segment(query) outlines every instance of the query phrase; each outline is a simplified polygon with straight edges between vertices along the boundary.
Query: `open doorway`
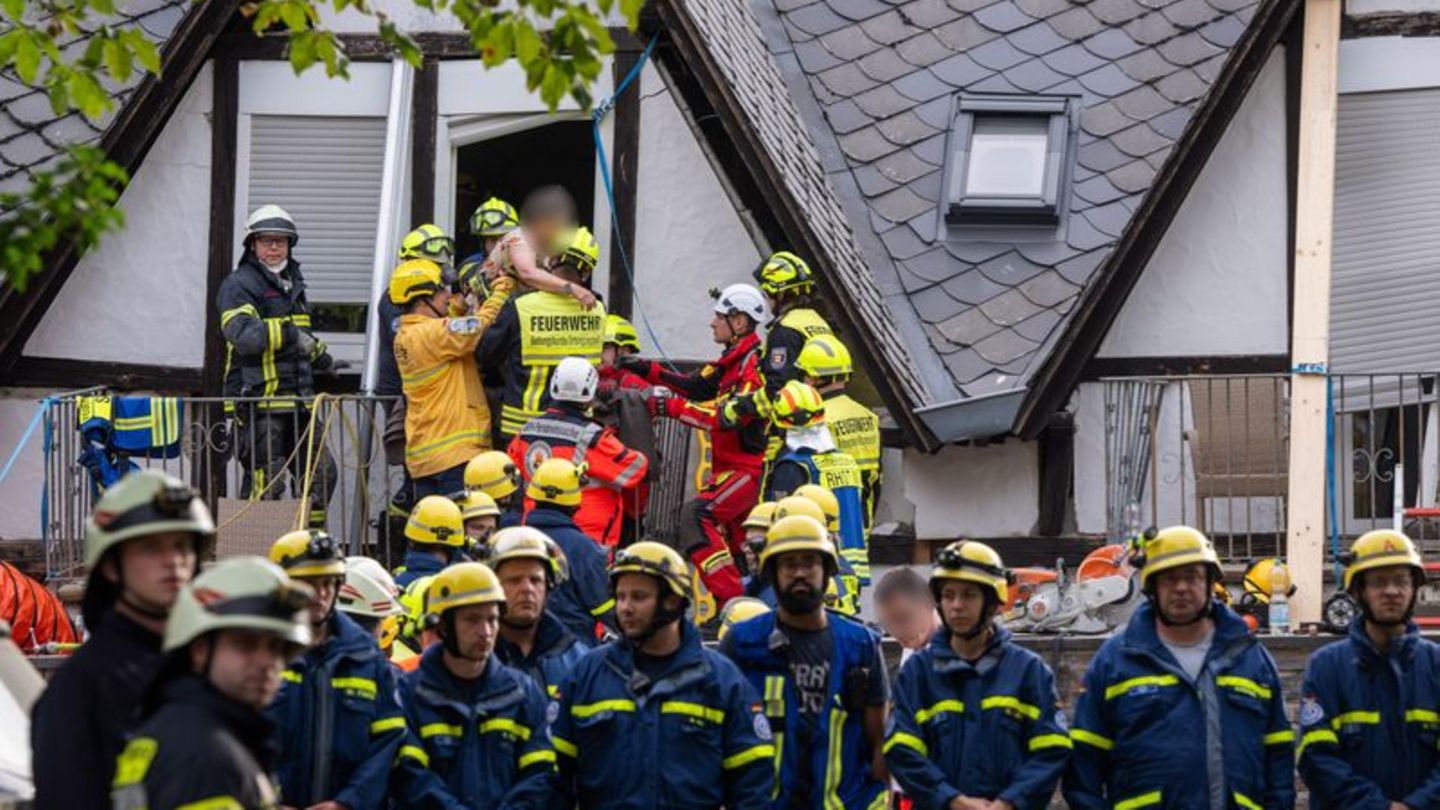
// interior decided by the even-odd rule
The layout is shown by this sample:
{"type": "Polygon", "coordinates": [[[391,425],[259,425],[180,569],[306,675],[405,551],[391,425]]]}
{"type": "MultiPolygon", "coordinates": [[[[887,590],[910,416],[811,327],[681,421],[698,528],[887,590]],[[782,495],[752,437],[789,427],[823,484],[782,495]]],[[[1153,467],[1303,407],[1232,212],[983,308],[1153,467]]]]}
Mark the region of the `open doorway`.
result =
{"type": "Polygon", "coordinates": [[[590,224],[593,230],[595,167],[595,153],[591,122],[587,120],[558,121],[461,146],[456,151],[455,229],[458,256],[467,256],[481,250],[480,239],[469,233],[469,218],[480,203],[493,196],[506,200],[518,208],[529,191],[540,185],[558,184],[567,188],[575,198],[581,223],[590,224]]]}

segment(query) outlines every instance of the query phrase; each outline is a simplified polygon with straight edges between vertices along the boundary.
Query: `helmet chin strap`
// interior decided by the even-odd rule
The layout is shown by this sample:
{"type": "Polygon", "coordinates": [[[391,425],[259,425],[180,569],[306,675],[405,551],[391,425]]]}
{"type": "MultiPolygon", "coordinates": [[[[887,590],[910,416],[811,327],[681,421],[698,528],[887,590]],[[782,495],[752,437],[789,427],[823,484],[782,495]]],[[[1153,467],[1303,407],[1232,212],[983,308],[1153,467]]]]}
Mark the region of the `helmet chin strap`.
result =
{"type": "Polygon", "coordinates": [[[684,602],[678,610],[663,607],[663,596],[660,604],[657,605],[656,612],[639,636],[635,638],[626,637],[630,644],[637,650],[642,647],[662,629],[666,626],[684,617],[684,602]]]}
{"type": "Polygon", "coordinates": [[[985,594],[985,601],[981,617],[969,630],[959,631],[953,628],[946,622],[947,627],[953,635],[966,642],[972,641],[987,632],[993,625],[993,619],[998,607],[998,599],[995,594],[987,590],[985,594]]]}

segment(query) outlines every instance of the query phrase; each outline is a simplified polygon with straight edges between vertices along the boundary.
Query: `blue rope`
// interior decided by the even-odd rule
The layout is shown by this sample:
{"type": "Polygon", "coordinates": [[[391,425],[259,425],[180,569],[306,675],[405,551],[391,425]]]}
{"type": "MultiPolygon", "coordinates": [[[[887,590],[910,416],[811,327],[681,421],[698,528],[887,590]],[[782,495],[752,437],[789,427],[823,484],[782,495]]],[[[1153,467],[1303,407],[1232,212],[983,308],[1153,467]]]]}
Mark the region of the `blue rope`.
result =
{"type": "Polygon", "coordinates": [[[46,397],[39,402],[35,412],[5,464],[0,470],[0,484],[8,477],[19,457],[40,424],[49,406],[53,401],[54,397],[46,397]]]}

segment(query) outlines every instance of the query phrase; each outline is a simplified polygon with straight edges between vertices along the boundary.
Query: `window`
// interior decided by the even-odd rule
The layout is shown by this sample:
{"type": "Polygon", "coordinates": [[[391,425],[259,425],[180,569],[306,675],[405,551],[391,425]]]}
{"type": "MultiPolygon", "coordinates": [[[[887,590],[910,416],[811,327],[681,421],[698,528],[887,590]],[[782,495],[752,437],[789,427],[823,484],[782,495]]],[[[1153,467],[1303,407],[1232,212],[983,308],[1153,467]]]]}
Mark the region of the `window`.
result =
{"type": "Polygon", "coordinates": [[[1053,224],[1058,221],[1060,181],[1065,168],[1069,127],[1065,98],[1007,97],[962,97],[953,137],[947,219],[951,223],[1053,224]]]}

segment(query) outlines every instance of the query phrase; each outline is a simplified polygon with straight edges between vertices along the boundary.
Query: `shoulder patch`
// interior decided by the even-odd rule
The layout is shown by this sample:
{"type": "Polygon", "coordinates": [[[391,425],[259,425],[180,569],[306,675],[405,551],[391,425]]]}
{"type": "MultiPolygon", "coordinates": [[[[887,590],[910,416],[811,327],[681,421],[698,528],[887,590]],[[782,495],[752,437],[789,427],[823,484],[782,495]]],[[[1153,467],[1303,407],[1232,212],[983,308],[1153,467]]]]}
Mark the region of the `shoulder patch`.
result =
{"type": "Polygon", "coordinates": [[[1298,718],[1299,722],[1302,727],[1315,725],[1323,720],[1325,716],[1324,709],[1313,695],[1306,695],[1302,700],[1299,707],[1298,718]]]}
{"type": "Polygon", "coordinates": [[[755,735],[763,742],[770,742],[773,738],[772,730],[766,717],[763,713],[757,712],[753,716],[752,722],[755,735]]]}
{"type": "Polygon", "coordinates": [[[1068,732],[1070,727],[1068,717],[1063,708],[1057,708],[1054,717],[1054,721],[1057,727],[1064,731],[1068,732]]]}
{"type": "Polygon", "coordinates": [[[560,711],[559,700],[552,700],[547,703],[546,716],[547,724],[553,725],[558,719],[560,711]]]}
{"type": "Polygon", "coordinates": [[[448,319],[448,328],[453,333],[467,336],[477,334],[480,330],[480,323],[478,318],[474,316],[455,318],[448,319]]]}
{"type": "Polygon", "coordinates": [[[772,369],[780,369],[786,366],[788,359],[788,348],[784,347],[777,347],[771,350],[769,357],[769,363],[772,369]]]}

